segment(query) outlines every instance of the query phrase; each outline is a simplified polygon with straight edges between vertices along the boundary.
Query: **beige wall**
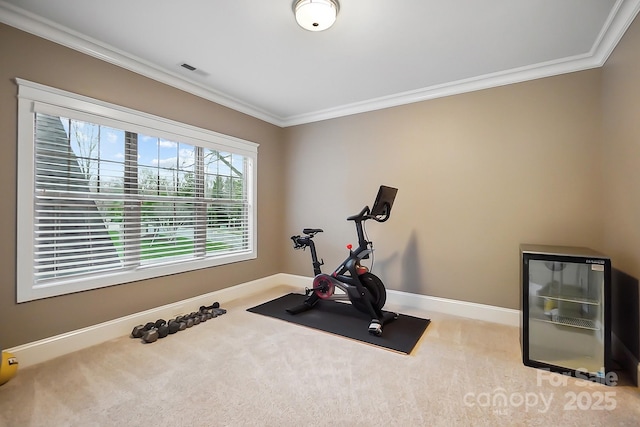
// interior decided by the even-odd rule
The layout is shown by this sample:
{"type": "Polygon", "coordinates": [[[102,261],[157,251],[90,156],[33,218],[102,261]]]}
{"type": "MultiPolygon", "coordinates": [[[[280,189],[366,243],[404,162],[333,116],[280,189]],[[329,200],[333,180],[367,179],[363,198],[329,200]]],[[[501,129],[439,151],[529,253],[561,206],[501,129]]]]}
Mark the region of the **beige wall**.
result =
{"type": "Polygon", "coordinates": [[[371,202],[380,183],[400,188],[392,218],[384,224],[369,223],[369,238],[376,243],[376,271],[392,289],[518,309],[518,245],[522,242],[589,246],[612,255],[616,267],[640,277],[639,229],[640,207],[634,161],[640,158],[640,87],[639,80],[640,22],[635,22],[603,68],[554,77],[289,128],[282,129],[14,29],[0,24],[0,142],[4,150],[0,165],[0,186],[4,202],[0,207],[0,222],[3,240],[0,257],[0,345],[7,348],[279,272],[312,275],[308,252],[294,252],[286,238],[308,225],[326,230],[316,238],[328,271],[346,256],[345,243],[355,243],[353,226],[344,219],[371,202]],[[16,76],[259,143],[259,258],[254,261],[15,305],[16,91],[16,76]]]}
{"type": "Polygon", "coordinates": [[[273,274],[281,271],[279,245],[283,234],[281,208],[284,198],[279,190],[284,182],[281,167],[283,130],[272,125],[55,44],[0,24],[0,112],[0,142],[3,154],[0,158],[0,187],[3,201],[0,205],[0,226],[2,242],[0,248],[0,347],[6,348],[73,330],[273,274]],[[186,123],[261,144],[258,150],[258,259],[236,264],[36,301],[17,305],[15,286],[16,240],[16,160],[17,88],[14,77],[18,77],[186,123]]]}
{"type": "MultiPolygon", "coordinates": [[[[347,254],[343,244],[355,241],[353,226],[344,219],[373,201],[379,184],[397,186],[399,190],[391,219],[383,224],[369,222],[370,238],[377,244],[375,271],[390,289],[512,308],[519,308],[519,243],[578,245],[602,249],[600,118],[600,70],[596,69],[434,100],[287,129],[287,192],[286,233],[295,234],[305,227],[320,227],[326,231],[315,239],[330,271],[347,254]]],[[[308,254],[286,247],[284,251],[286,272],[312,275],[308,254]]]]}
{"type": "Polygon", "coordinates": [[[605,249],[614,259],[618,269],[640,279],[640,18],[636,18],[608,60],[603,68],[602,90],[603,96],[603,135],[601,156],[604,162],[604,235],[605,249]]]}
{"type": "MultiPolygon", "coordinates": [[[[640,159],[640,18],[636,18],[604,66],[602,84],[603,101],[602,105],[603,127],[601,154],[604,166],[604,250],[613,257],[614,266],[625,274],[613,275],[618,279],[614,284],[614,299],[618,299],[619,309],[613,311],[613,332],[625,345],[638,362],[640,342],[638,334],[640,320],[639,315],[638,279],[640,278],[640,181],[639,177],[640,159]]],[[[632,377],[637,381],[638,371],[636,366],[631,366],[632,377]]],[[[626,357],[618,357],[624,361],[626,357]]]]}
{"type": "MultiPolygon", "coordinates": [[[[355,240],[352,226],[344,218],[371,202],[380,183],[400,187],[392,218],[385,224],[370,224],[370,237],[377,244],[376,271],[391,289],[512,308],[519,308],[518,244],[523,242],[593,247],[611,256],[615,267],[636,278],[640,277],[640,182],[637,171],[640,152],[640,19],[635,20],[603,68],[553,77],[287,129],[287,191],[286,232],[293,235],[306,226],[321,227],[326,231],[316,239],[329,271],[347,254],[342,245],[355,240]]],[[[308,275],[312,274],[307,253],[294,252],[290,247],[284,249],[285,271],[308,275]]]]}

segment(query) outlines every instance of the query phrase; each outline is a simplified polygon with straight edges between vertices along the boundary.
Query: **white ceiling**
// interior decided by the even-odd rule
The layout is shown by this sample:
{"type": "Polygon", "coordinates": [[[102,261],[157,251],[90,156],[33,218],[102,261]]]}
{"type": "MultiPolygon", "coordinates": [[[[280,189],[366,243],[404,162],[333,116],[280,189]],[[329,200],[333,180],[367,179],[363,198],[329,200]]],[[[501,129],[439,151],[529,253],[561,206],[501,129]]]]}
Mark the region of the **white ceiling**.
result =
{"type": "Polygon", "coordinates": [[[0,21],[108,61],[280,126],[294,125],[531,79],[601,66],[640,9],[640,0],[341,0],[337,23],[325,32],[309,32],[298,27],[293,16],[291,0],[0,0],[0,21]],[[179,66],[184,62],[198,68],[194,73],[179,66]]]}

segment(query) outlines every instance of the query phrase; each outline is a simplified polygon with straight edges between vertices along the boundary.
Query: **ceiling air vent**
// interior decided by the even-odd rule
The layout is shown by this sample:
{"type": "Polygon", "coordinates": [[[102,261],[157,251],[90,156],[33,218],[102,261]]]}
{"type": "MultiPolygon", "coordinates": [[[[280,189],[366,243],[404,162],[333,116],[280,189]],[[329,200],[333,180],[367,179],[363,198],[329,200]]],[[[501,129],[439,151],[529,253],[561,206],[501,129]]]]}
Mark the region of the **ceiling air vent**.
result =
{"type": "Polygon", "coordinates": [[[196,69],[196,68],[186,63],[182,63],[181,66],[186,69],[190,71],[195,71],[196,69]]]}

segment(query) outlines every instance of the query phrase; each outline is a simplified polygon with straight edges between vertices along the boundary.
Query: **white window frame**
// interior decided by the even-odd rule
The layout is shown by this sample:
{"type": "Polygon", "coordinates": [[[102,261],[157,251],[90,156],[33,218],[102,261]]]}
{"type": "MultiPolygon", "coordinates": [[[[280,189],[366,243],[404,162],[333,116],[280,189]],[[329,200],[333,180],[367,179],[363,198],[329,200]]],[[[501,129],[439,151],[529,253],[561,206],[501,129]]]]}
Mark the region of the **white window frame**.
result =
{"type": "Polygon", "coordinates": [[[257,258],[257,154],[258,144],[157,116],[21,79],[15,78],[18,85],[18,151],[17,174],[17,303],[23,302],[179,273],[257,258]],[[94,123],[137,132],[197,146],[236,153],[248,158],[247,196],[249,201],[249,236],[248,249],[242,252],[190,260],[168,264],[142,265],[132,270],[98,273],[89,277],[60,279],[45,285],[36,285],[34,279],[34,259],[35,133],[34,129],[36,112],[89,121],[94,123]]]}

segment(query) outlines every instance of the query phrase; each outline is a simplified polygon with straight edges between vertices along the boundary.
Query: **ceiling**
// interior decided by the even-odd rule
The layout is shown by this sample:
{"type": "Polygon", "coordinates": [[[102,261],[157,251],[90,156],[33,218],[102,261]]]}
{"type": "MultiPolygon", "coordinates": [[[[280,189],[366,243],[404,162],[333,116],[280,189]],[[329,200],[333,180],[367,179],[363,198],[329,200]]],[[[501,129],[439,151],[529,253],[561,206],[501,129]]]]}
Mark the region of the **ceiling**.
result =
{"type": "Polygon", "coordinates": [[[434,98],[601,66],[607,58],[640,9],[640,0],[340,0],[340,10],[335,26],[323,32],[309,32],[296,25],[292,10],[293,0],[54,0],[0,0],[0,21],[139,73],[280,126],[290,126],[434,98]],[[185,63],[197,68],[190,72],[180,66],[185,63]]]}

